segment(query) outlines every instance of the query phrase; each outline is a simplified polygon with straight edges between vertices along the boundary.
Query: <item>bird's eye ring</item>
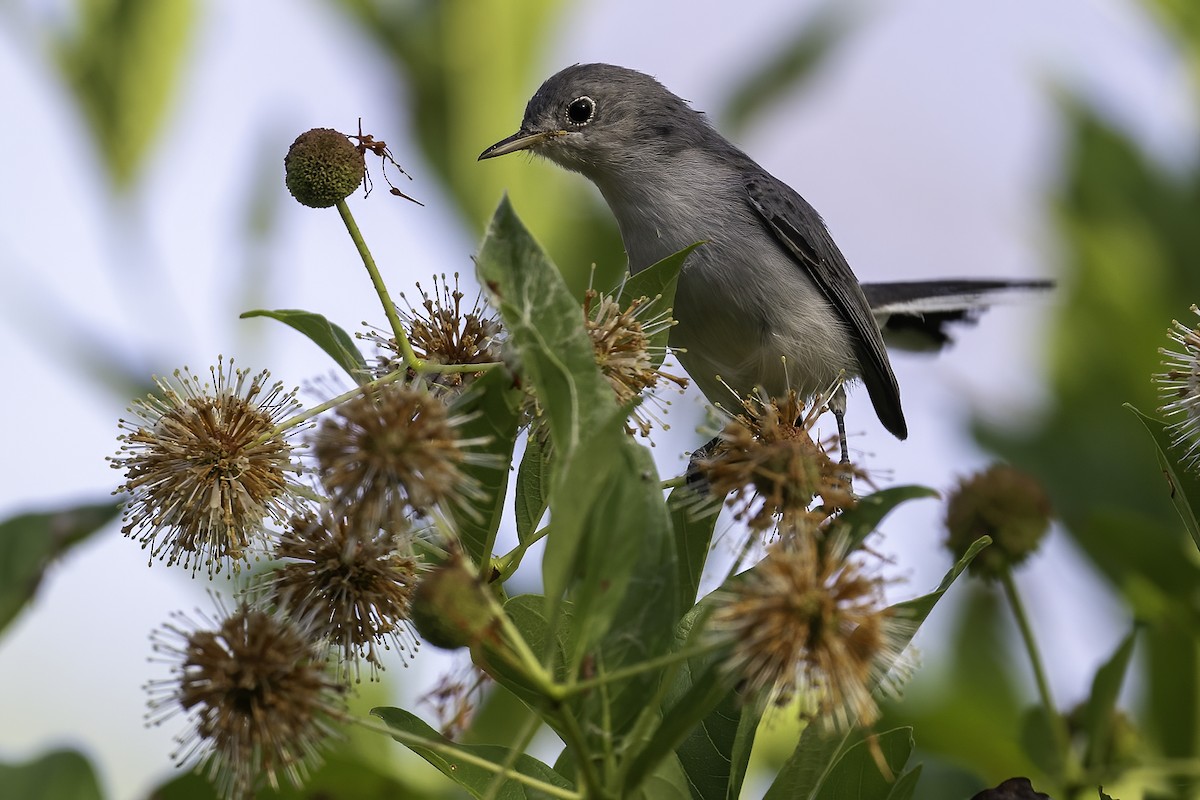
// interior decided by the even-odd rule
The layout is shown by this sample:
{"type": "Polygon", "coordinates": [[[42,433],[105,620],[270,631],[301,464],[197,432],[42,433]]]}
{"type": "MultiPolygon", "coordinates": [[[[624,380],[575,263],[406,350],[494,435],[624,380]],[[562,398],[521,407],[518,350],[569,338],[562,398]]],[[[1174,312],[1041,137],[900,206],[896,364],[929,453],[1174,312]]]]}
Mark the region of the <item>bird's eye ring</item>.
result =
{"type": "Polygon", "coordinates": [[[567,108],[567,118],[572,124],[581,126],[586,124],[591,121],[595,113],[595,102],[589,96],[581,96],[572,101],[567,108]]]}

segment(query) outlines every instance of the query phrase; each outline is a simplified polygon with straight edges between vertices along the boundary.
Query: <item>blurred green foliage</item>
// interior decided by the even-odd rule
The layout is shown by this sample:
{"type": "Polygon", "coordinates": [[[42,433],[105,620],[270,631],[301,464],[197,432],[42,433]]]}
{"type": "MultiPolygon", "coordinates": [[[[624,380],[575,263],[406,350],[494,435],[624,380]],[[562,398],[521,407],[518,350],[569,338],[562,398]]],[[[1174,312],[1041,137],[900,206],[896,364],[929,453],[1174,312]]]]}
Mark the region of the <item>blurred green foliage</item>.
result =
{"type": "Polygon", "coordinates": [[[130,189],[151,150],[160,137],[183,72],[196,17],[194,0],[172,0],[168,2],[148,2],[144,0],[76,0],[77,13],[71,30],[57,32],[52,45],[61,74],[88,125],[114,188],[123,192],[130,189]]]}

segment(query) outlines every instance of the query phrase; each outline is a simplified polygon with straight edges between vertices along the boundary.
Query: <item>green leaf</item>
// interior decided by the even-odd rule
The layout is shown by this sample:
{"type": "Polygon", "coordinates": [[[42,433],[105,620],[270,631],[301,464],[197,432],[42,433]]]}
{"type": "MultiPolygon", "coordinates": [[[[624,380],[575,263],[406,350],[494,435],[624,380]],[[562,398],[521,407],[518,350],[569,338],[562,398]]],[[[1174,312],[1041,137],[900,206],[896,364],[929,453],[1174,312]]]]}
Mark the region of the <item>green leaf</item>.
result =
{"type": "MultiPolygon", "coordinates": [[[[733,771],[732,766],[712,764],[712,758],[728,759],[722,743],[736,741],[741,716],[731,712],[729,702],[737,702],[729,683],[720,673],[718,660],[714,654],[690,658],[682,664],[675,674],[660,710],[661,720],[646,741],[630,743],[627,756],[632,762],[626,774],[625,790],[633,789],[668,754],[675,751],[693,789],[703,797],[723,796],[733,771]]],[[[698,634],[696,627],[706,616],[713,602],[709,596],[690,609],[676,626],[675,638],[678,648],[686,647],[698,634]]],[[[759,712],[751,709],[745,712],[756,716],[759,712]]]]}
{"type": "Polygon", "coordinates": [[[680,608],[690,608],[695,602],[715,527],[721,508],[721,503],[698,495],[694,489],[684,486],[672,490],[667,501],[674,539],[674,547],[678,573],[676,581],[680,608]]]}
{"type": "Polygon", "coordinates": [[[1028,759],[1044,773],[1050,775],[1061,775],[1064,767],[1064,755],[1057,743],[1052,721],[1047,714],[1045,707],[1041,705],[1027,707],[1021,717],[1019,738],[1022,749],[1028,759]]]}
{"type": "Polygon", "coordinates": [[[992,540],[989,536],[983,536],[976,540],[946,574],[936,590],[925,595],[895,604],[891,608],[900,616],[913,623],[902,644],[906,645],[915,634],[918,627],[922,624],[945,593],[984,547],[990,545],[992,540]]]}
{"type": "Polygon", "coordinates": [[[820,724],[809,724],[804,730],[792,754],[780,769],[763,800],[775,800],[810,799],[816,797],[819,790],[834,768],[837,756],[848,745],[850,733],[837,734],[823,729],[820,724]]]}
{"type": "Polygon", "coordinates": [[[1120,643],[1110,658],[1097,669],[1086,705],[1083,726],[1086,742],[1084,761],[1085,767],[1096,767],[1102,765],[1111,744],[1110,738],[1113,731],[1113,716],[1116,710],[1118,697],[1131,661],[1138,630],[1136,626],[1120,643]]]}
{"type": "MultiPolygon", "coordinates": [[[[564,587],[569,587],[574,611],[570,673],[577,676],[585,662],[599,679],[608,672],[667,652],[674,642],[673,631],[681,613],[675,583],[676,569],[667,513],[654,464],[646,447],[636,444],[623,430],[620,410],[577,452],[550,502],[552,533],[548,536],[542,574],[548,595],[548,615],[553,616],[554,601],[564,587]]],[[[586,694],[584,718],[592,721],[597,736],[616,736],[638,715],[647,711],[646,694],[661,680],[659,671],[647,671],[607,685],[605,692],[586,694]]]]}
{"type": "MultiPolygon", "coordinates": [[[[654,464],[645,447],[635,444],[621,428],[621,416],[615,416],[570,462],[562,482],[551,501],[552,534],[548,539],[543,575],[549,599],[556,598],[568,582],[575,582],[572,594],[578,628],[576,664],[591,647],[607,635],[615,620],[620,619],[622,650],[639,649],[642,657],[665,650],[679,615],[673,583],[675,573],[674,556],[666,510],[654,464]]],[[[624,662],[615,651],[606,650],[608,668],[624,662]]]]}
{"type": "MultiPolygon", "coordinates": [[[[765,800],[887,800],[894,787],[892,781],[881,773],[869,741],[865,740],[849,745],[850,735],[818,730],[823,726],[818,722],[807,727],[793,754],[781,769],[765,796],[765,800]]],[[[903,727],[875,735],[875,743],[893,775],[900,774],[908,760],[914,745],[911,728],[903,727]]]]}
{"type": "Polygon", "coordinates": [[[495,540],[503,515],[511,461],[518,431],[521,392],[513,387],[513,376],[503,368],[495,368],[473,381],[452,404],[452,412],[466,416],[467,421],[458,428],[461,439],[484,438],[485,444],[472,448],[472,452],[494,458],[494,464],[464,463],[461,468],[464,474],[477,480],[482,493],[480,497],[470,500],[470,513],[463,509],[454,509],[455,530],[466,551],[477,564],[485,565],[490,561],[495,540]]]}
{"type": "Polygon", "coordinates": [[[23,800],[100,800],[103,796],[93,768],[86,758],[77,752],[68,750],[61,750],[48,753],[32,761],[16,764],[0,763],[0,795],[23,800]]]}
{"type": "Polygon", "coordinates": [[[47,512],[21,514],[0,523],[0,629],[4,628],[35,594],[46,571],[53,561],[72,547],[103,528],[120,513],[121,504],[110,501],[47,512]]]}
{"type": "MultiPolygon", "coordinates": [[[[554,450],[549,506],[553,528],[542,565],[548,616],[555,627],[557,608],[569,589],[574,609],[573,651],[567,667],[575,675],[587,658],[599,674],[625,665],[631,659],[653,656],[670,646],[672,628],[679,616],[673,584],[675,571],[666,511],[653,462],[645,449],[632,442],[622,429],[629,410],[618,407],[610,387],[597,368],[590,339],[584,331],[582,307],[568,291],[557,270],[522,225],[505,198],[496,211],[476,261],[480,280],[491,292],[503,318],[524,374],[540,399],[554,450]],[[620,631],[611,631],[616,620],[621,622],[620,631]]],[[[586,717],[618,729],[646,706],[638,699],[636,688],[656,680],[653,673],[640,675],[585,699],[591,704],[586,717]]]]}
{"type": "Polygon", "coordinates": [[[264,310],[260,309],[245,312],[240,315],[242,319],[265,317],[280,321],[292,327],[307,337],[333,358],[336,364],[346,371],[352,379],[361,384],[370,380],[370,376],[365,360],[351,336],[343,329],[317,313],[294,309],[264,310]]]}
{"type": "Polygon", "coordinates": [[[129,189],[150,153],[153,143],[162,130],[187,55],[197,10],[194,0],[111,0],[75,3],[80,15],[53,44],[59,68],[90,128],[110,178],[118,189],[129,189]]]}
{"type": "Polygon", "coordinates": [[[492,220],[476,261],[479,280],[492,294],[492,304],[498,307],[521,363],[523,375],[533,385],[549,425],[556,456],[567,462],[590,433],[600,428],[618,410],[614,394],[596,366],[591,342],[584,329],[582,306],[569,292],[560,274],[516,216],[507,197],[502,200],[492,220]]]}
{"type": "Polygon", "coordinates": [[[914,768],[906,772],[896,780],[887,796],[887,800],[911,800],[915,795],[916,790],[923,767],[919,765],[914,768]]]}
{"type": "Polygon", "coordinates": [[[1133,412],[1151,435],[1155,445],[1159,463],[1168,487],[1169,498],[1174,505],[1185,527],[1198,548],[1200,548],[1200,525],[1195,514],[1195,509],[1200,507],[1200,482],[1191,470],[1184,469],[1175,456],[1176,449],[1164,423],[1143,413],[1131,404],[1127,403],[1123,406],[1133,412]]]}
{"type": "MultiPolygon", "coordinates": [[[[634,275],[627,277],[623,283],[617,302],[621,309],[625,309],[634,301],[643,297],[649,299],[639,315],[643,319],[670,311],[674,305],[679,273],[688,255],[705,243],[697,242],[678,252],[668,256],[634,275]]],[[[665,328],[650,338],[649,347],[653,348],[652,364],[655,368],[659,367],[664,359],[670,328],[665,328]]]]}
{"type": "Polygon", "coordinates": [[[523,544],[529,541],[536,532],[538,524],[544,516],[547,509],[550,490],[551,469],[550,462],[552,448],[549,443],[531,431],[518,470],[516,491],[514,502],[517,539],[523,544]]]}
{"type": "Polygon", "coordinates": [[[380,707],[371,710],[393,731],[437,744],[437,749],[407,740],[402,734],[394,738],[419,755],[476,798],[487,795],[498,800],[520,800],[546,797],[545,793],[516,779],[498,777],[495,771],[454,757],[455,752],[472,755],[498,765],[508,765],[511,770],[563,790],[573,790],[572,784],[547,765],[527,754],[514,755],[510,747],[486,744],[461,745],[451,742],[410,712],[399,708],[380,707]],[[494,784],[499,786],[498,792],[492,789],[494,784]]]}
{"type": "Polygon", "coordinates": [[[870,534],[876,530],[884,518],[902,503],[912,500],[939,497],[939,493],[933,489],[914,485],[891,487],[861,498],[856,506],[845,511],[837,519],[838,529],[848,536],[851,550],[856,549],[870,534]]]}
{"type": "Polygon", "coordinates": [[[546,615],[547,603],[542,595],[525,594],[510,598],[504,605],[504,611],[534,653],[545,656],[544,661],[557,665],[559,671],[556,677],[562,678],[569,655],[575,648],[571,638],[574,627],[574,606],[568,601],[564,601],[557,610],[558,624],[554,631],[550,627],[550,621],[546,615]]]}
{"type": "MultiPolygon", "coordinates": [[[[704,800],[735,800],[739,797],[755,735],[761,718],[760,704],[747,702],[718,682],[716,672],[712,671],[706,678],[712,687],[721,698],[719,704],[694,727],[677,749],[678,760],[687,775],[695,796],[704,800]]],[[[687,698],[675,708],[681,708],[693,698],[687,698]]],[[[704,703],[705,690],[699,693],[700,703],[704,703]]]]}
{"type": "Polygon", "coordinates": [[[688,779],[681,767],[677,759],[668,757],[660,762],[657,768],[645,781],[632,797],[642,800],[692,800],[692,793],[689,789],[688,779]]]}

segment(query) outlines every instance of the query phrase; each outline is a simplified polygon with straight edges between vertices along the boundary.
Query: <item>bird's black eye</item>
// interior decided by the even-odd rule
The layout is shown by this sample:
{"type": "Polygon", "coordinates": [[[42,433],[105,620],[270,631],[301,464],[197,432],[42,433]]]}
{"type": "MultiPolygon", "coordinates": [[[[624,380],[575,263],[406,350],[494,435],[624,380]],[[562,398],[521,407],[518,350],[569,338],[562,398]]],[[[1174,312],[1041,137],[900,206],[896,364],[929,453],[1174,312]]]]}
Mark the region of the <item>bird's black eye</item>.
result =
{"type": "Polygon", "coordinates": [[[573,124],[580,125],[586,124],[593,118],[595,111],[595,103],[589,96],[582,96],[572,101],[567,108],[567,117],[573,124]]]}

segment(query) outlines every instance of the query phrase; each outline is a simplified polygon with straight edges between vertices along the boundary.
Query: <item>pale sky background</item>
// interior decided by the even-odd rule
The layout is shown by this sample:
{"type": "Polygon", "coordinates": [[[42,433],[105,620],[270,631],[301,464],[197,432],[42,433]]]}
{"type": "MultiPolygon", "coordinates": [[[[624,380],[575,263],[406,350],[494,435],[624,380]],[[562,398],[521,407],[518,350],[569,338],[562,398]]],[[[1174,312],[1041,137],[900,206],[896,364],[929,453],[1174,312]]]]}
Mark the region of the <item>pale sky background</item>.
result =
{"type": "MultiPolygon", "coordinates": [[[[0,26],[0,75],[7,113],[0,134],[8,191],[0,226],[0,369],[10,388],[0,396],[0,416],[8,421],[0,486],[0,516],[104,497],[120,479],[107,464],[126,402],[96,389],[59,360],[53,344],[78,335],[59,319],[85,320],[128,354],[153,353],[162,364],[205,370],[219,352],[294,385],[330,371],[318,353],[289,331],[266,321],[238,321],[230,287],[246,256],[241,239],[248,178],[279,165],[293,137],[311,126],[351,129],[361,115],[416,179],[410,187],[425,209],[380,198],[351,205],[395,292],[441,271],[470,271],[475,238],[463,230],[423,164],[378,72],[384,61],[344,19],[319,2],[207,2],[178,105],[139,193],[135,219],[148,230],[149,249],[131,256],[141,269],[115,270],[135,238],[114,228],[103,179],[72,105],[43,62],[34,31],[0,26]]],[[[1079,91],[1167,165],[1191,156],[1197,128],[1185,67],[1139,9],[1124,0],[1010,0],[855,2],[862,19],[813,88],[785,102],[739,144],[818,207],[861,279],[951,276],[1053,276],[1055,249],[1045,197],[1059,177],[1061,137],[1051,87],[1079,91]]],[[[137,798],[169,773],[172,727],[145,729],[143,682],[162,673],[148,662],[148,633],[173,610],[203,604],[205,583],[155,564],[112,528],[54,567],[34,604],[0,637],[0,758],[22,760],[55,746],[80,746],[94,759],[111,798],[137,798]]],[[[896,358],[912,435],[902,444],[883,433],[863,393],[851,399],[850,425],[871,469],[889,482],[949,487],[954,478],[989,461],[964,434],[971,413],[1014,427],[1036,415],[1043,389],[1038,339],[1053,300],[994,310],[942,359],[896,358]]],[[[595,0],[569,12],[544,63],[546,75],[572,62],[610,61],[648,71],[700,109],[718,111],[734,78],[813,4],[595,0]]],[[[1060,536],[1018,578],[1029,595],[1059,701],[1069,705],[1084,696],[1092,671],[1126,629],[1127,619],[1060,536]]],[[[283,198],[276,238],[257,254],[274,267],[263,304],[319,311],[349,327],[382,318],[336,213],[313,212],[283,198]]],[[[926,500],[888,520],[881,549],[896,556],[897,598],[929,591],[950,563],[941,550],[940,504],[926,500]]],[[[699,444],[693,420],[701,401],[690,393],[671,408],[675,427],[655,448],[662,473],[677,472],[682,452],[699,444]]],[[[447,662],[427,647],[408,671],[396,664],[388,673],[401,701],[428,691],[447,662]]],[[[925,663],[936,669],[939,631],[946,631],[951,598],[920,637],[925,663]]],[[[25,1],[30,18],[53,21],[66,3],[25,1]]],[[[479,149],[515,130],[523,110],[516,105],[506,129],[478,131],[479,149]]]]}

